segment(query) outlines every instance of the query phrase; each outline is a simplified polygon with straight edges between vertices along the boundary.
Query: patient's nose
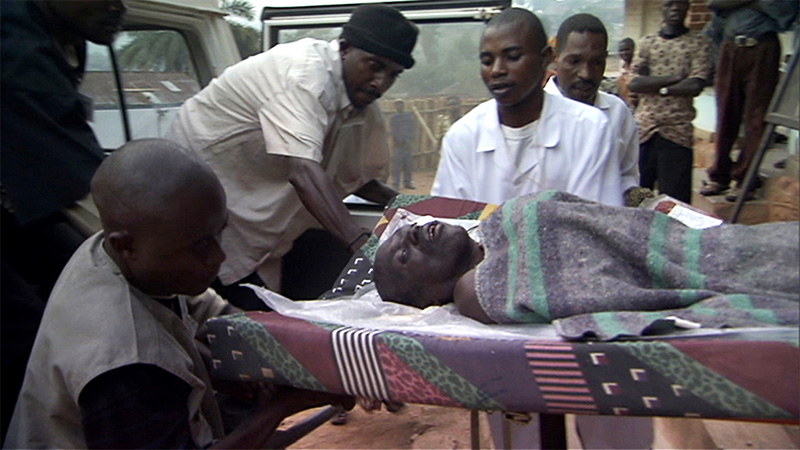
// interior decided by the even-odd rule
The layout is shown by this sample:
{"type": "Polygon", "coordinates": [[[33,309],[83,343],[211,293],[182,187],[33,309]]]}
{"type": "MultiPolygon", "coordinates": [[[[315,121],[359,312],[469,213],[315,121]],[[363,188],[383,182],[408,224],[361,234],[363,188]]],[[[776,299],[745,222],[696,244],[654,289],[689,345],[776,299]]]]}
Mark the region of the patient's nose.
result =
{"type": "Polygon", "coordinates": [[[406,238],[414,245],[417,245],[419,241],[419,229],[420,227],[416,225],[412,225],[408,231],[406,238]]]}

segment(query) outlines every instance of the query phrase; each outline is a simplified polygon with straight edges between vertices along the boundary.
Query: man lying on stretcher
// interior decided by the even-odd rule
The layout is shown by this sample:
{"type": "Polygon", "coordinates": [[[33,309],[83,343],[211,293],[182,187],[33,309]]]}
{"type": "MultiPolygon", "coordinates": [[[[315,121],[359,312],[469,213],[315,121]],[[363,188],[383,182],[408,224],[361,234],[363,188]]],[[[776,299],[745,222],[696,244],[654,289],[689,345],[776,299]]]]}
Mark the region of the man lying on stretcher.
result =
{"type": "Polygon", "coordinates": [[[562,193],[551,191],[533,196],[522,196],[505,203],[480,224],[481,244],[471,239],[463,228],[438,222],[399,228],[376,252],[373,277],[381,298],[422,308],[454,301],[460,313],[485,323],[540,323],[568,317],[615,311],[615,319],[628,320],[623,311],[656,311],[642,320],[676,317],[710,327],[782,325],[797,324],[800,295],[800,275],[797,269],[800,259],[797,223],[773,223],[754,226],[723,225],[703,230],[692,229],[662,213],[651,210],[605,206],[562,193]]]}

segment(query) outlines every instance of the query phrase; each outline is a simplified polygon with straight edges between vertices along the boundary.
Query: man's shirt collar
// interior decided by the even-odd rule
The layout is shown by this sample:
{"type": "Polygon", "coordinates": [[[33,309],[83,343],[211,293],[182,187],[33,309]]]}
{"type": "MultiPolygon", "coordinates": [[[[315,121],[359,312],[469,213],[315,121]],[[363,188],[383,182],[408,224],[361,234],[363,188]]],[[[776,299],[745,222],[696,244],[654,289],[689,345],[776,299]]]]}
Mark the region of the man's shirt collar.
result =
{"type": "MultiPolygon", "coordinates": [[[[506,150],[505,139],[501,127],[498,110],[498,106],[496,100],[491,100],[486,112],[485,120],[480,126],[484,126],[488,129],[488,133],[478,133],[479,138],[476,144],[475,151],[479,153],[488,152],[496,150],[506,150]]],[[[542,145],[549,149],[553,149],[558,146],[560,139],[560,129],[561,125],[558,120],[552,120],[556,110],[549,106],[551,102],[549,98],[549,94],[545,90],[543,101],[542,110],[539,118],[535,122],[539,124],[537,135],[537,144],[542,145]]]]}
{"type": "Polygon", "coordinates": [[[336,88],[340,98],[339,105],[339,110],[344,117],[349,117],[355,108],[353,106],[348,95],[346,85],[344,80],[343,65],[341,57],[339,41],[335,39],[329,42],[329,46],[332,51],[333,59],[332,63],[334,79],[336,84],[336,88]]]}

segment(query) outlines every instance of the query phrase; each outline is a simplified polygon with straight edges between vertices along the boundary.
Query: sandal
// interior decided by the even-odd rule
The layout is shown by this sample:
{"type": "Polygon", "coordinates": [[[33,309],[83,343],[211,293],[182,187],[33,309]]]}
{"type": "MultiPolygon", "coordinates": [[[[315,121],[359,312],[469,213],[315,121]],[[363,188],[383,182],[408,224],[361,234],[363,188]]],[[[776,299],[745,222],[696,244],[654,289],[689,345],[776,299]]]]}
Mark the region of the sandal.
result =
{"type": "Polygon", "coordinates": [[[330,424],[339,426],[347,424],[348,418],[348,412],[346,411],[340,411],[342,412],[337,412],[337,414],[330,420],[330,424]]]}
{"type": "Polygon", "coordinates": [[[703,184],[699,192],[701,195],[706,196],[720,195],[729,189],[729,185],[724,185],[715,181],[703,181],[702,184],[703,184]]]}
{"type": "MultiPolygon", "coordinates": [[[[739,186],[737,186],[725,197],[727,201],[731,202],[735,202],[741,194],[743,189],[739,186]]],[[[753,189],[750,189],[745,195],[744,201],[749,201],[755,199],[755,194],[753,189]]]]}

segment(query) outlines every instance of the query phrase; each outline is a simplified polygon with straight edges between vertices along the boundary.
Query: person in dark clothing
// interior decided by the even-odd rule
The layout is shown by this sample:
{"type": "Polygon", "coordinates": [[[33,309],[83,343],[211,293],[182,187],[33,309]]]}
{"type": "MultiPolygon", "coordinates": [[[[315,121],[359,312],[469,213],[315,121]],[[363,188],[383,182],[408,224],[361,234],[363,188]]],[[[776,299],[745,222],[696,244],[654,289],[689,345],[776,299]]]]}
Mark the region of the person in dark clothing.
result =
{"type": "Polygon", "coordinates": [[[126,8],[123,0],[77,1],[73,0],[3,1],[0,13],[0,193],[2,197],[2,271],[0,277],[3,286],[2,309],[2,362],[4,369],[2,383],[2,428],[5,432],[22,375],[46,299],[64,265],[86,236],[71,224],[62,211],[88,195],[90,178],[104,158],[104,152],[86,121],[90,119],[91,100],[77,92],[86,66],[86,40],[101,44],[110,44],[121,25],[126,8]]]}
{"type": "Polygon", "coordinates": [[[635,43],[633,39],[626,37],[619,42],[618,47],[618,54],[622,62],[621,73],[617,80],[617,95],[624,100],[629,107],[633,112],[638,101],[635,94],[631,93],[628,86],[630,82],[632,74],[632,62],[635,50],[635,43]]]}
{"type": "Polygon", "coordinates": [[[417,125],[416,120],[412,112],[405,110],[405,103],[399,99],[395,101],[396,114],[390,118],[390,124],[395,153],[394,162],[394,188],[399,189],[402,178],[404,188],[415,189],[416,187],[413,182],[413,145],[417,136],[417,125]]]}
{"type": "Polygon", "coordinates": [[[711,47],[709,37],[685,27],[685,19],[690,7],[688,0],[662,0],[663,22],[658,34],[646,36],[639,41],[637,51],[633,61],[633,76],[629,85],[630,91],[638,95],[639,101],[635,114],[640,133],[640,154],[639,161],[641,186],[653,190],[658,183],[658,191],[687,203],[691,203],[694,134],[692,122],[696,114],[693,104],[694,97],[698,96],[710,80],[711,62],[711,47]]]}
{"type": "MultiPolygon", "coordinates": [[[[778,82],[781,51],[777,33],[788,29],[797,16],[800,3],[794,1],[772,0],[750,0],[746,1],[712,0],[708,5],[716,15],[708,30],[719,49],[716,74],[717,123],[714,160],[708,171],[709,181],[704,183],[700,193],[705,196],[722,194],[728,190],[731,180],[736,182],[735,190],[725,198],[734,202],[739,196],[742,183],[760,143],[765,126],[764,118],[778,82]],[[736,161],[732,161],[730,155],[734,142],[738,139],[741,122],[744,123],[745,134],[741,151],[736,161]]],[[[752,198],[752,192],[747,192],[747,198],[752,198]]]]}

